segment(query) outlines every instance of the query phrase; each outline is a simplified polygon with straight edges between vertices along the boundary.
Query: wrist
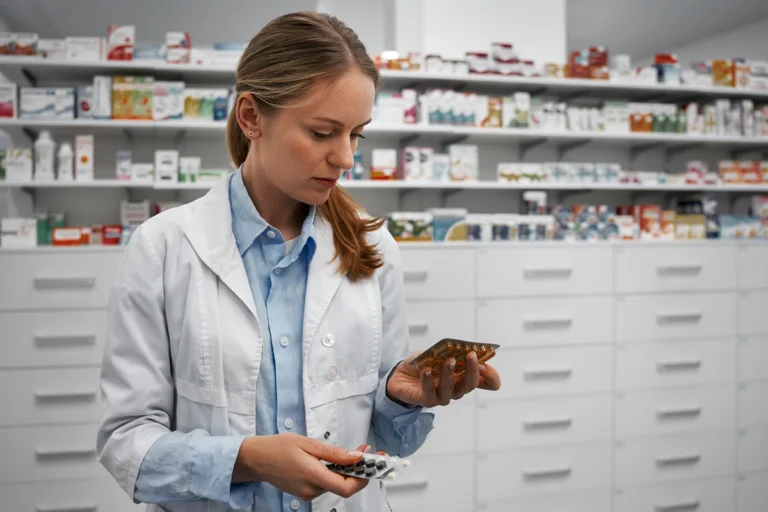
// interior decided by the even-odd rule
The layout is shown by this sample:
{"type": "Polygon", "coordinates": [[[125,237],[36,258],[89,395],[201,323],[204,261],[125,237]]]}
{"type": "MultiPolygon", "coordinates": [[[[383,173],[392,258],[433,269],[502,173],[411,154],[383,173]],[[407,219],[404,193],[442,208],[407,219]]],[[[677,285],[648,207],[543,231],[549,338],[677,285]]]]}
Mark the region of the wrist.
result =
{"type": "Polygon", "coordinates": [[[265,439],[259,436],[251,436],[244,439],[241,445],[236,458],[232,476],[232,483],[238,483],[258,481],[262,480],[259,469],[259,461],[263,459],[263,443],[265,439]]]}
{"type": "Polygon", "coordinates": [[[398,398],[392,389],[390,384],[392,377],[398,370],[403,363],[403,361],[398,362],[389,373],[386,380],[385,387],[385,394],[388,399],[397,404],[403,407],[410,408],[416,407],[414,405],[405,402],[398,398]]]}

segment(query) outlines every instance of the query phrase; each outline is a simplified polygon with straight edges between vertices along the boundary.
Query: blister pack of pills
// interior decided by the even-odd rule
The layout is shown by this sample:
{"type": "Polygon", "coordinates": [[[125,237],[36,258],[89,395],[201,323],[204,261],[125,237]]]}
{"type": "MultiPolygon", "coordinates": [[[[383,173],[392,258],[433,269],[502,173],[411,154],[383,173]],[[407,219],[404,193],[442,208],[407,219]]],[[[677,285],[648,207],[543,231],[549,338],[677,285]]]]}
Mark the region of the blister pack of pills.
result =
{"type": "Polygon", "coordinates": [[[398,457],[383,455],[366,453],[360,461],[353,465],[342,465],[331,463],[326,463],[326,467],[332,471],[343,475],[366,479],[392,480],[396,479],[401,471],[410,466],[410,461],[398,457]]]}
{"type": "Polygon", "coordinates": [[[448,358],[453,357],[456,361],[454,372],[456,374],[462,373],[465,368],[465,358],[470,352],[474,351],[477,356],[479,364],[483,364],[496,355],[496,350],[501,346],[496,344],[470,342],[461,340],[447,338],[440,340],[413,360],[411,364],[416,366],[421,370],[427,367],[431,367],[434,375],[439,373],[444,363],[448,358]]]}

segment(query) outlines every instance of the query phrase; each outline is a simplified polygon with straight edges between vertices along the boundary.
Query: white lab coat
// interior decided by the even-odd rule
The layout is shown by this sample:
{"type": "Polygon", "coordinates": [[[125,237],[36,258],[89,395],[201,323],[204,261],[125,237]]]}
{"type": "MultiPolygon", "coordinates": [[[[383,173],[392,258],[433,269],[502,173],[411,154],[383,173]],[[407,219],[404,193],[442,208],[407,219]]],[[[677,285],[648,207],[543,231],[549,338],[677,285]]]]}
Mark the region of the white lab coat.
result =
{"type": "MultiPolygon", "coordinates": [[[[216,436],[255,434],[255,396],[262,350],[261,332],[249,283],[232,232],[227,178],[198,200],[155,216],[137,229],[127,247],[112,292],[101,381],[104,412],[98,436],[100,461],[133,500],[138,470],[147,451],[157,439],[172,430],[187,432],[200,428],[216,436]]],[[[311,438],[352,450],[365,442],[375,447],[375,438],[370,428],[374,393],[381,378],[408,353],[408,337],[399,249],[386,228],[370,234],[383,253],[385,265],[371,278],[354,284],[337,273],[331,226],[318,215],[315,222],[317,247],[309,268],[303,329],[303,381],[307,434],[311,438]]],[[[375,482],[347,501],[328,493],[313,501],[312,511],[386,512],[385,491],[375,482]]],[[[181,503],[162,506],[149,505],[147,511],[220,512],[228,508],[218,503],[181,503]]]]}

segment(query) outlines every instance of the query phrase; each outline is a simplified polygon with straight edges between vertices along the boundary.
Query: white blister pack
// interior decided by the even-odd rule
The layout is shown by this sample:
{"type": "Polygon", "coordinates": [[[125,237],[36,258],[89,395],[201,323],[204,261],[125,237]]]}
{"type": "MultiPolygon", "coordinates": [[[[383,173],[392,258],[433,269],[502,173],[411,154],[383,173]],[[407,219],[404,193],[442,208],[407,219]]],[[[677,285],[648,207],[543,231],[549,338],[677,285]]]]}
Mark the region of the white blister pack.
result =
{"type": "Polygon", "coordinates": [[[372,480],[394,480],[406,468],[410,467],[410,461],[399,457],[384,455],[366,453],[360,461],[353,465],[342,465],[331,463],[326,463],[326,467],[332,471],[347,476],[352,476],[372,480]]]}

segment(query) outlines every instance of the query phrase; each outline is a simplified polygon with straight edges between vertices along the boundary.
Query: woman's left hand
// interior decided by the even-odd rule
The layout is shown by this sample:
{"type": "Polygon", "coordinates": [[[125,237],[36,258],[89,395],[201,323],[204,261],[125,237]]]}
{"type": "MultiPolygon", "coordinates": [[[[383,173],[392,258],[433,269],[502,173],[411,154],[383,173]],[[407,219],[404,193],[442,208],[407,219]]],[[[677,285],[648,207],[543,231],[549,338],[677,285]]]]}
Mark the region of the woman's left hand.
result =
{"type": "Polygon", "coordinates": [[[414,353],[399,364],[389,380],[386,391],[388,396],[408,404],[421,406],[429,408],[441,405],[446,406],[453,400],[457,400],[477,388],[494,391],[500,389],[501,383],[498,371],[486,364],[482,365],[478,364],[476,353],[472,352],[466,356],[465,371],[458,375],[454,374],[455,361],[452,357],[445,361],[439,376],[433,376],[431,368],[426,368],[420,371],[416,366],[409,364],[420,353],[414,353]]]}

